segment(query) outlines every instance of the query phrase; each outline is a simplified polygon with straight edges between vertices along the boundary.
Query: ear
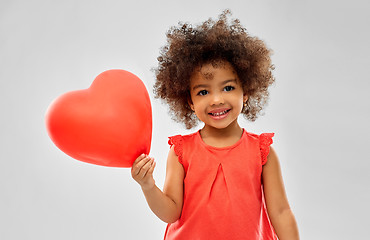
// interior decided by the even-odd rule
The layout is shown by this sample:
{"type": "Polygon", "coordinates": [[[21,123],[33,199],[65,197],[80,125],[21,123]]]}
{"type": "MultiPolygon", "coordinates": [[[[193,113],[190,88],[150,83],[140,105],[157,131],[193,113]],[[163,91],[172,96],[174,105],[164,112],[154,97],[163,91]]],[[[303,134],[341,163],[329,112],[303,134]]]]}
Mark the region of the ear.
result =
{"type": "Polygon", "coordinates": [[[190,98],[188,100],[188,104],[192,111],[194,111],[194,106],[190,98]]]}
{"type": "Polygon", "coordinates": [[[248,95],[245,93],[243,96],[243,102],[245,103],[248,99],[248,95]]]}

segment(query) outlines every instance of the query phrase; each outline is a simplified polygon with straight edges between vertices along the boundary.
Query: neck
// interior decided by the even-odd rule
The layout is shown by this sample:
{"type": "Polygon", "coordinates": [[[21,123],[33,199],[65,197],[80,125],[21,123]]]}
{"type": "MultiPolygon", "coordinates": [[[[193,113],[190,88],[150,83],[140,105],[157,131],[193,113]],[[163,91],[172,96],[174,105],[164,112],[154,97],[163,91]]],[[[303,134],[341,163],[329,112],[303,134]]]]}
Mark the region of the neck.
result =
{"type": "Polygon", "coordinates": [[[227,138],[235,136],[239,136],[240,137],[243,131],[243,130],[236,121],[235,122],[231,124],[225,128],[220,129],[212,127],[213,126],[205,125],[201,130],[201,134],[202,138],[212,137],[217,138],[227,138]]]}

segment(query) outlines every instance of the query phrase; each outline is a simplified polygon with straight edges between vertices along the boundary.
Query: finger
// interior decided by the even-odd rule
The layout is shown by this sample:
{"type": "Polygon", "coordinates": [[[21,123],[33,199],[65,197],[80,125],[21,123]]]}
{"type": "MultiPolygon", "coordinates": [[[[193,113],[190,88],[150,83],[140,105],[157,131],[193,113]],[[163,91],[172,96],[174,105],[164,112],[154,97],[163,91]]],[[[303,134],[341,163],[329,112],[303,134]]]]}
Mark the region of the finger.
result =
{"type": "Polygon", "coordinates": [[[149,158],[149,162],[148,160],[142,168],[141,167],[139,174],[138,172],[138,176],[141,178],[144,178],[146,175],[148,171],[151,167],[153,163],[154,159],[153,158],[149,158]]]}
{"type": "Polygon", "coordinates": [[[150,159],[141,169],[139,175],[142,177],[140,178],[144,178],[149,170],[152,166],[154,161],[154,158],[150,158],[150,159]]]}
{"type": "Polygon", "coordinates": [[[145,178],[147,175],[151,175],[153,173],[155,166],[156,163],[155,162],[154,158],[152,158],[151,163],[151,165],[150,165],[148,170],[144,176],[145,178]]]}
{"type": "Polygon", "coordinates": [[[136,164],[133,168],[133,173],[134,175],[138,175],[139,174],[142,167],[149,161],[150,161],[150,157],[148,156],[144,156],[144,158],[143,158],[138,162],[136,164]]]}
{"type": "Polygon", "coordinates": [[[148,170],[147,175],[149,174],[153,174],[156,164],[156,162],[154,161],[150,169],[148,170]]]}
{"type": "Polygon", "coordinates": [[[145,158],[146,156],[145,154],[141,154],[133,163],[132,167],[131,168],[131,173],[134,174],[134,173],[136,174],[138,170],[137,169],[137,164],[145,158]]]}
{"type": "Polygon", "coordinates": [[[151,158],[148,156],[147,156],[139,162],[136,166],[134,172],[134,174],[140,178],[141,176],[142,178],[143,172],[143,171],[146,172],[146,170],[142,168],[150,161],[151,158]]]}
{"type": "Polygon", "coordinates": [[[135,165],[136,164],[144,158],[147,156],[143,153],[144,154],[142,154],[139,156],[137,158],[134,162],[133,165],[135,165]]]}

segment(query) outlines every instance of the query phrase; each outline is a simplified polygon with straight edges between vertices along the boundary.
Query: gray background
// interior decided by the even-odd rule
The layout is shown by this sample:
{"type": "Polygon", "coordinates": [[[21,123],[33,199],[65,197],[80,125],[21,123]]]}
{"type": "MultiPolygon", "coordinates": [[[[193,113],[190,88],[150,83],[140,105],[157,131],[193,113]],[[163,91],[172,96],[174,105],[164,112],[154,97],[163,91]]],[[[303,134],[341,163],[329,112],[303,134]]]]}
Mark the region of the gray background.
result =
{"type": "Polygon", "coordinates": [[[109,168],[92,165],[72,159],[56,148],[47,135],[44,123],[46,109],[53,99],[66,92],[89,87],[94,78],[102,71],[115,68],[126,69],[138,75],[145,83],[152,98],[153,112],[153,138],[151,155],[155,157],[157,162],[155,177],[158,185],[162,188],[165,175],[165,164],[168,151],[167,136],[191,132],[171,120],[166,107],[159,100],[153,99],[152,88],[154,76],[150,69],[155,66],[160,47],[165,43],[165,31],[180,20],[198,23],[210,17],[216,18],[224,8],[230,8],[252,35],[260,37],[274,50],[273,61],[276,67],[276,84],[272,86],[270,102],[265,110],[266,114],[253,123],[240,119],[241,125],[251,132],[276,132],[274,146],[279,156],[289,201],[297,219],[302,239],[365,239],[368,234],[370,191],[368,140],[369,134],[369,65],[370,61],[369,1],[287,1],[134,1],[52,1],[0,0],[0,105],[1,109],[0,160],[0,239],[161,239],[166,226],[151,213],[137,184],[131,178],[129,169],[109,168]]]}

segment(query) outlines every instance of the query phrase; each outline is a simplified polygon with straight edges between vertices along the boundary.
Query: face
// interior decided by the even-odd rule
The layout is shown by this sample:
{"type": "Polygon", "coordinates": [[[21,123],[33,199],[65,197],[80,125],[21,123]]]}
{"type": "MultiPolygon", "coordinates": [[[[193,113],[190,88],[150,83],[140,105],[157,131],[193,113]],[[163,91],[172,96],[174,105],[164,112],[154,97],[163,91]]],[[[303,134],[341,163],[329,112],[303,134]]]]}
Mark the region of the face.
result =
{"type": "Polygon", "coordinates": [[[190,106],[200,120],[205,123],[205,127],[210,127],[218,129],[223,129],[232,126],[233,124],[237,124],[237,119],[242,110],[243,104],[248,98],[243,92],[242,86],[238,77],[233,67],[227,62],[223,62],[216,67],[213,67],[212,64],[206,64],[195,70],[190,79],[190,88],[191,102],[189,101],[190,106]]]}

